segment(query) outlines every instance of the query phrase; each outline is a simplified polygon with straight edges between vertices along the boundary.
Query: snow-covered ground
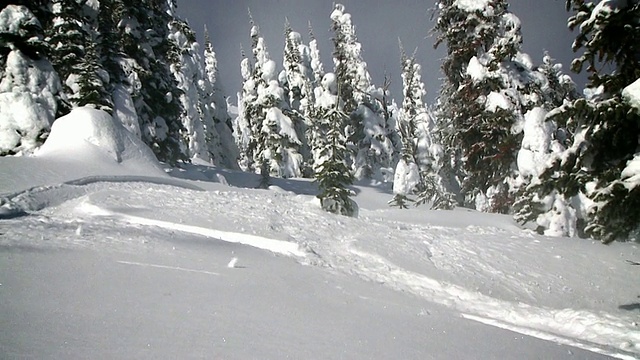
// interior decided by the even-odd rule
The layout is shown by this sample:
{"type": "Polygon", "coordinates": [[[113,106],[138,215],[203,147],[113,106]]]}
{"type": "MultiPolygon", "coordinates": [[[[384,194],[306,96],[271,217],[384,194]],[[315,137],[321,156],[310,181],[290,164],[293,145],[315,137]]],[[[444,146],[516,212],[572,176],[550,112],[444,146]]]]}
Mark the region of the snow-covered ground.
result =
{"type": "Polygon", "coordinates": [[[255,358],[354,359],[386,358],[419,359],[557,359],[640,358],[640,265],[640,249],[637,243],[617,243],[607,246],[588,240],[539,236],[516,225],[510,217],[459,209],[454,211],[430,211],[425,207],[407,210],[391,209],[386,205],[392,196],[389,184],[361,184],[355,187],[360,213],[357,219],[324,213],[315,199],[312,181],[273,179],[270,190],[258,190],[259,177],[195,164],[165,171],[144,146],[108,116],[83,108],[56,122],[48,142],[32,157],[0,157],[0,353],[2,358],[214,358],[237,359],[255,358]]]}

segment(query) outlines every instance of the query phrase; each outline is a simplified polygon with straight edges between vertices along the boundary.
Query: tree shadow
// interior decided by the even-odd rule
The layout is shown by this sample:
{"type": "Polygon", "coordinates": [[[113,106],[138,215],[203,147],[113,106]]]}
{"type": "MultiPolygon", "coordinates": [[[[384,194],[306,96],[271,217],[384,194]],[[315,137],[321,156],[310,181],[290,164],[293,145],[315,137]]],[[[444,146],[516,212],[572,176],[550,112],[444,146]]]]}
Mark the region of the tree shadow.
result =
{"type": "MultiPolygon", "coordinates": [[[[619,309],[629,311],[640,311],[640,302],[637,302],[633,303],[625,304],[618,306],[619,309]]],[[[640,296],[637,297],[640,298],[640,296]]]]}

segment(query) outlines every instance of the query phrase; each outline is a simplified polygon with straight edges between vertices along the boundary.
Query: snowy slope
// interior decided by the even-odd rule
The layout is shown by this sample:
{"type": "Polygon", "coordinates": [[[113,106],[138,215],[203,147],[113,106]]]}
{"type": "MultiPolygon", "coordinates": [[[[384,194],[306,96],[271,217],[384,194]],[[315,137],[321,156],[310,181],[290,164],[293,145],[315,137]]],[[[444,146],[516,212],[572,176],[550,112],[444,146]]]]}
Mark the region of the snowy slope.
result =
{"type": "Polygon", "coordinates": [[[340,217],[323,212],[315,199],[313,182],[275,179],[270,190],[254,190],[258,177],[194,164],[164,172],[141,144],[103,114],[88,109],[70,114],[67,126],[55,126],[46,146],[33,157],[0,157],[0,330],[0,352],[11,358],[159,358],[479,358],[602,358],[606,355],[624,359],[640,358],[640,273],[638,244],[618,243],[607,246],[586,240],[547,238],[520,228],[508,217],[458,209],[452,212],[389,209],[386,202],[392,197],[389,184],[362,184],[356,187],[359,218],[340,217]],[[82,141],[71,141],[75,122],[87,123],[82,141]]]}

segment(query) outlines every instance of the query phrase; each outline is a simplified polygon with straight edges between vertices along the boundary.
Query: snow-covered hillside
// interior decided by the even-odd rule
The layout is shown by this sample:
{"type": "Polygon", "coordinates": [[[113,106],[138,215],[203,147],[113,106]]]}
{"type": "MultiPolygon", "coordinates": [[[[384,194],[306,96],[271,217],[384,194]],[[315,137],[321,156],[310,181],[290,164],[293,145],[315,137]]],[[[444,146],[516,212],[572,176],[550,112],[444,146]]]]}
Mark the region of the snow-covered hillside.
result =
{"type": "Polygon", "coordinates": [[[257,190],[259,176],[199,165],[187,165],[174,169],[163,169],[147,148],[106,113],[81,107],[55,122],[49,139],[33,157],[0,157],[0,353],[2,358],[262,358],[349,359],[392,358],[415,359],[557,359],[640,358],[640,265],[640,250],[637,243],[616,243],[606,246],[590,240],[539,236],[516,225],[511,217],[465,210],[429,211],[424,207],[406,210],[392,209],[386,204],[392,196],[389,184],[361,184],[355,187],[360,213],[355,219],[322,212],[315,196],[315,185],[310,181],[273,179],[270,190],[257,190]]]}

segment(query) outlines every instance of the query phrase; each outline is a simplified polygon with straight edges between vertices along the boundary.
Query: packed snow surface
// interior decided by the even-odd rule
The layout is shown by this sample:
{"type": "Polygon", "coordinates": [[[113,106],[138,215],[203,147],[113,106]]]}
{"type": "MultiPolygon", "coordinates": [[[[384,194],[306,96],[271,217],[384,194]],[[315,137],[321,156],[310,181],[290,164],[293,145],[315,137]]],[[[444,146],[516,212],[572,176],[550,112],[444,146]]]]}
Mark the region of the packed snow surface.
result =
{"type": "Polygon", "coordinates": [[[252,189],[260,183],[258,176],[199,165],[185,165],[165,172],[147,156],[148,150],[102,112],[82,108],[53,127],[50,142],[32,157],[0,157],[0,330],[0,351],[10,357],[97,357],[330,358],[548,358],[640,358],[640,289],[638,283],[640,252],[636,243],[617,243],[607,246],[589,240],[543,237],[518,227],[510,217],[465,210],[431,211],[425,206],[407,210],[391,209],[386,205],[393,195],[389,184],[362,184],[354,187],[360,211],[358,219],[338,216],[321,211],[311,181],[274,179],[269,190],[252,189]]]}

